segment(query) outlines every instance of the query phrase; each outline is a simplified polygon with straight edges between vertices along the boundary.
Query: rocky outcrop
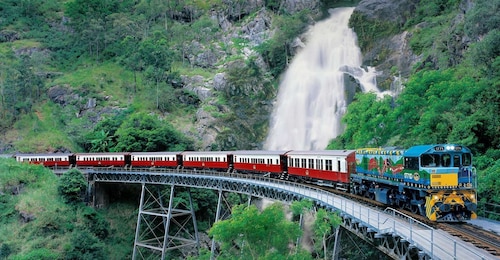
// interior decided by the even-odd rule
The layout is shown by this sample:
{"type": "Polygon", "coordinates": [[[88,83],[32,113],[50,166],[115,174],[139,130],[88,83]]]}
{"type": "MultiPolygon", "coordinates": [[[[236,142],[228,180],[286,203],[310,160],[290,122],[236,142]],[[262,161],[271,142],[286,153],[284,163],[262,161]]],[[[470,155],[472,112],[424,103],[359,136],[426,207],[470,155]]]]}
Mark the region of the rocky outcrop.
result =
{"type": "Polygon", "coordinates": [[[383,20],[395,22],[402,26],[406,22],[411,13],[415,11],[416,6],[420,0],[402,0],[398,1],[390,0],[362,0],[358,5],[354,11],[362,13],[372,20],[383,20]]]}
{"type": "Polygon", "coordinates": [[[319,14],[320,10],[321,2],[320,0],[285,0],[281,2],[282,9],[283,9],[285,13],[293,14],[299,12],[303,10],[309,10],[313,12],[315,14],[319,14]]]}
{"type": "Polygon", "coordinates": [[[236,21],[240,20],[247,15],[256,11],[264,7],[264,1],[262,0],[235,1],[233,1],[235,0],[223,0],[222,2],[225,6],[224,11],[230,21],[236,21]]]}
{"type": "Polygon", "coordinates": [[[18,32],[16,31],[14,31],[5,29],[0,31],[0,42],[12,42],[20,39],[20,36],[18,32]]]}
{"type": "Polygon", "coordinates": [[[270,37],[271,33],[271,16],[269,12],[264,8],[257,13],[254,19],[243,25],[240,32],[242,33],[242,38],[247,39],[250,43],[250,44],[254,46],[258,45],[262,43],[270,37]]]}
{"type": "MultiPolygon", "coordinates": [[[[363,53],[363,65],[375,67],[378,72],[377,81],[380,89],[390,89],[395,77],[408,77],[412,68],[421,58],[421,57],[413,53],[409,44],[412,34],[406,30],[396,35],[381,39],[376,42],[372,43],[370,48],[363,53]]],[[[362,14],[366,19],[375,23],[382,21],[401,27],[404,25],[409,17],[415,10],[418,0],[403,0],[399,1],[389,0],[362,0],[356,8],[355,12],[362,14]]]]}

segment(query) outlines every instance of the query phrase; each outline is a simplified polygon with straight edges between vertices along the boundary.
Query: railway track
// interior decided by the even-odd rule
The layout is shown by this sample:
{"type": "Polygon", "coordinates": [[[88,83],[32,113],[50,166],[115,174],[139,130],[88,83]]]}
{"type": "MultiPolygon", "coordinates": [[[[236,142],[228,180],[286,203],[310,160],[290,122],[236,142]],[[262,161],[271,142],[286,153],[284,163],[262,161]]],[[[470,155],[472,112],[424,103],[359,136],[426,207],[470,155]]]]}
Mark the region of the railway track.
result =
{"type": "Polygon", "coordinates": [[[495,256],[500,256],[500,237],[498,234],[479,228],[476,226],[466,223],[457,223],[453,224],[447,223],[438,223],[436,227],[454,236],[459,238],[464,241],[472,244],[478,248],[484,249],[486,251],[495,256]]]}

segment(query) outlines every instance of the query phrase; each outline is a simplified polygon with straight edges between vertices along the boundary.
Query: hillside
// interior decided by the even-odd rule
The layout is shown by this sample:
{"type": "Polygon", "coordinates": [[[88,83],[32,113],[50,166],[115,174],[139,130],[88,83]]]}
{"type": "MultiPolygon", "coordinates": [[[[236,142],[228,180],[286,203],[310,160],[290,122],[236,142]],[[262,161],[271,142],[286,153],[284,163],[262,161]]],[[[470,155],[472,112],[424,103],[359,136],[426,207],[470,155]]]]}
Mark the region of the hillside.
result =
{"type": "MultiPolygon", "coordinates": [[[[500,204],[500,137],[500,74],[500,0],[366,0],[360,1],[338,0],[181,0],[175,1],[147,0],[49,0],[45,1],[5,0],[0,3],[0,153],[37,152],[207,150],[260,149],[268,131],[269,119],[277,93],[280,78],[299,50],[308,26],[324,18],[329,7],[357,6],[349,22],[358,35],[358,43],[363,53],[363,66],[374,66],[380,73],[377,79],[380,88],[397,92],[396,96],[379,99],[373,94],[356,93],[344,117],[345,133],[332,140],[328,149],[388,146],[409,146],[426,143],[460,143],[473,149],[479,181],[480,214],[485,203],[500,204]]],[[[56,204],[46,206],[48,228],[57,221],[51,212],[69,211],[57,197],[56,204]]],[[[14,211],[2,212],[8,226],[2,232],[20,234],[22,228],[9,225],[17,221],[14,211]]],[[[121,209],[133,210],[134,206],[112,204],[110,213],[127,219],[121,209]]],[[[40,193],[32,198],[16,198],[23,206],[38,204],[40,193]]],[[[23,172],[34,173],[42,179],[52,177],[31,168],[23,172]]],[[[76,239],[57,233],[55,242],[76,239]]],[[[0,194],[4,204],[14,207],[10,197],[0,194]]],[[[112,243],[127,243],[130,238],[125,235],[112,243]]],[[[43,243],[43,235],[33,243],[43,243]]],[[[112,250],[98,245],[96,250],[112,250]]],[[[65,248],[54,244],[59,253],[65,248]]],[[[77,227],[63,227],[67,231],[77,227]]],[[[24,175],[14,178],[32,178],[24,175]]],[[[116,253],[126,256],[129,252],[116,253]]]]}
{"type": "Polygon", "coordinates": [[[142,150],[173,149],[208,149],[256,148],[265,136],[271,103],[276,93],[276,82],[292,52],[288,45],[314,18],[318,18],[320,3],[313,1],[308,4],[297,5],[293,2],[283,4],[252,1],[243,4],[238,1],[178,1],[174,2],[152,1],[63,1],[53,0],[41,3],[29,1],[5,1],[1,8],[8,16],[0,22],[0,43],[2,92],[2,115],[0,150],[6,152],[106,151],[135,148],[129,143],[123,143],[116,134],[121,124],[130,114],[143,113],[154,115],[152,120],[175,132],[181,146],[137,147],[142,150]]]}

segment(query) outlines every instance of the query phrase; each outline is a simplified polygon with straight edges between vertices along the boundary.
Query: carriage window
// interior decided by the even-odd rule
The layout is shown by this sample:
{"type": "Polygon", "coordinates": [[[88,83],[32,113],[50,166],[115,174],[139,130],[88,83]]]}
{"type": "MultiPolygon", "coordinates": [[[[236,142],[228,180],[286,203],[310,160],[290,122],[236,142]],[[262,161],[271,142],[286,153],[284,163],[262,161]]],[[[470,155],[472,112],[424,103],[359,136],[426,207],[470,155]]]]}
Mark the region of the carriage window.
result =
{"type": "Polygon", "coordinates": [[[326,170],[331,171],[333,168],[332,160],[325,160],[326,168],[326,170]]]}
{"type": "Polygon", "coordinates": [[[471,154],[469,153],[464,153],[462,156],[462,165],[465,166],[469,166],[471,165],[472,157],[471,159],[471,154]]]}
{"type": "Polygon", "coordinates": [[[306,163],[306,159],[304,158],[302,159],[301,160],[301,167],[305,168],[306,166],[307,168],[306,163]]]}
{"type": "Polygon", "coordinates": [[[443,154],[441,157],[441,165],[444,167],[449,167],[451,163],[451,156],[448,154],[443,154]]]}
{"type": "Polygon", "coordinates": [[[314,165],[315,167],[314,163],[314,159],[308,159],[308,164],[309,162],[308,168],[314,169],[314,165]]]}
{"type": "Polygon", "coordinates": [[[421,166],[424,167],[435,167],[439,166],[439,163],[440,159],[438,154],[423,154],[421,157],[421,166]]]}
{"type": "Polygon", "coordinates": [[[405,169],[418,170],[419,168],[419,158],[417,157],[405,157],[405,169]]]}
{"type": "Polygon", "coordinates": [[[319,159],[317,159],[316,162],[317,169],[322,170],[323,170],[323,160],[319,159]]]}

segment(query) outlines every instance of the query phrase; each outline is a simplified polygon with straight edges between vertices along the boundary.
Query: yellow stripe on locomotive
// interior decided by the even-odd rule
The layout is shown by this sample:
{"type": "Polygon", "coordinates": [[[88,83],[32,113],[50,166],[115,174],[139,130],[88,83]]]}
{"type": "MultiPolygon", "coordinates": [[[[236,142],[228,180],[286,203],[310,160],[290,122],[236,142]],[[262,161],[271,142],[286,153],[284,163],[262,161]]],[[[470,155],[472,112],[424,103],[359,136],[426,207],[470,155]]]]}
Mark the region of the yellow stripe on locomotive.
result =
{"type": "Polygon", "coordinates": [[[457,173],[453,173],[449,172],[451,173],[430,174],[430,185],[432,188],[451,187],[457,187],[458,185],[458,175],[457,173]]]}

